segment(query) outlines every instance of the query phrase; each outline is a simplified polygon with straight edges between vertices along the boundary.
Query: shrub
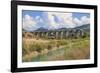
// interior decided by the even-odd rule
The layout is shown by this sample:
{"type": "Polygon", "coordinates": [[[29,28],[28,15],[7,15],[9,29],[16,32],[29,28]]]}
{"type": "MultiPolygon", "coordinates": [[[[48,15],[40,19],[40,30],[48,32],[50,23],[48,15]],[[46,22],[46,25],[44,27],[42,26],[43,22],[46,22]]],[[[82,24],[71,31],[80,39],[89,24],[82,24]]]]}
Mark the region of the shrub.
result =
{"type": "Polygon", "coordinates": [[[35,46],[34,46],[36,51],[38,52],[42,52],[40,51],[43,50],[43,48],[42,44],[35,44],[35,46]]]}
{"type": "Polygon", "coordinates": [[[22,48],[22,54],[23,56],[27,54],[27,50],[26,52],[25,48],[22,48]]]}
{"type": "Polygon", "coordinates": [[[48,44],[47,49],[50,50],[52,49],[52,45],[48,44]]]}

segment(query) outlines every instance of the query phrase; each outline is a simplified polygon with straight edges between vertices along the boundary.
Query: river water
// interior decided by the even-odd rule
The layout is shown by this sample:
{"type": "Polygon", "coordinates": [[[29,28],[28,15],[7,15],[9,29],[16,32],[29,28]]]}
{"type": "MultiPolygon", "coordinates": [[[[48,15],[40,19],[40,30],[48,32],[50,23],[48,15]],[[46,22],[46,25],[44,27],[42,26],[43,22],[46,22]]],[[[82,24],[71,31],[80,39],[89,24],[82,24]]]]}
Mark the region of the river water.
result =
{"type": "Polygon", "coordinates": [[[33,58],[32,57],[32,62],[47,61],[51,60],[50,59],[50,58],[63,55],[64,54],[66,49],[62,48],[58,49],[53,51],[51,51],[46,54],[39,55],[33,58]]]}

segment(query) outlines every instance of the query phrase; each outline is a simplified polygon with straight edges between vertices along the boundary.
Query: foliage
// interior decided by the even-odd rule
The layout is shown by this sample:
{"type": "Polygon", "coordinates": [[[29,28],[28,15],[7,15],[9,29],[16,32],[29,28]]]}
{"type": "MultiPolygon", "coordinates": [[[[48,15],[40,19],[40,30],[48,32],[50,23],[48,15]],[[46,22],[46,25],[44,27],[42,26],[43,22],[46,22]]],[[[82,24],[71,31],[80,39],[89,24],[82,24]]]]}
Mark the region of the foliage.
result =
{"type": "Polygon", "coordinates": [[[43,57],[42,55],[43,58],[47,55],[47,53],[51,51],[52,52],[51,57],[46,57],[47,60],[60,60],[64,59],[62,60],[77,59],[84,59],[89,58],[90,51],[89,47],[90,49],[90,43],[89,39],[90,41],[89,37],[85,36],[84,38],[71,39],[53,40],[55,39],[47,40],[48,39],[43,40],[37,39],[39,40],[29,39],[24,38],[23,41],[23,61],[32,61],[31,59],[38,56],[39,55],[41,55],[43,53],[45,53],[43,57]],[[62,54],[61,55],[58,51],[58,55],[56,51],[60,49],[59,48],[63,50],[62,54]],[[53,51],[51,50],[55,49],[57,50],[53,51]],[[62,47],[64,48],[61,48],[62,47]]]}

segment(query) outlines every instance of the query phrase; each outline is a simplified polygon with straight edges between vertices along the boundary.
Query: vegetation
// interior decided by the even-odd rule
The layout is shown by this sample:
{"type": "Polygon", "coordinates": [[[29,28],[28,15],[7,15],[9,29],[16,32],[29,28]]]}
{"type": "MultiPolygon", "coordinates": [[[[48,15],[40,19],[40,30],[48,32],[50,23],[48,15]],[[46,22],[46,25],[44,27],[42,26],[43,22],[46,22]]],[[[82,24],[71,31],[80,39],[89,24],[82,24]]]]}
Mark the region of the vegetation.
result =
{"type": "Polygon", "coordinates": [[[48,39],[43,40],[45,39],[37,39],[39,40],[35,39],[23,38],[23,44],[22,53],[23,57],[21,58],[23,58],[23,62],[26,62],[35,61],[35,58],[39,56],[41,56],[41,58],[39,57],[40,59],[37,61],[42,61],[42,60],[42,56],[44,58],[45,56],[45,60],[43,60],[43,61],[58,60],[68,60],[83,59],[88,59],[90,56],[90,46],[89,37],[83,37],[85,38],[70,39],[72,38],[68,39],[56,40],[52,39],[46,40],[48,39]],[[48,53],[50,54],[51,53],[50,57],[49,55],[48,57],[48,53]],[[59,53],[59,50],[63,52],[59,53]]]}

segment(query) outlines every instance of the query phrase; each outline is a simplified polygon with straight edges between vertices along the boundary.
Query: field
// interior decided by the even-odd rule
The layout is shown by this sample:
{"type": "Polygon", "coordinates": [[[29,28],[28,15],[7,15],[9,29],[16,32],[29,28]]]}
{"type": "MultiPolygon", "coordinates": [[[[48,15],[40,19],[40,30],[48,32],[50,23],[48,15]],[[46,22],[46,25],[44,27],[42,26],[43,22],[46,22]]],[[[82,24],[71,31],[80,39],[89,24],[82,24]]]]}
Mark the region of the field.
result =
{"type": "Polygon", "coordinates": [[[28,38],[24,38],[23,36],[23,40],[22,47],[23,45],[22,52],[22,61],[25,62],[33,62],[37,61],[35,62],[42,61],[49,61],[64,60],[74,60],[85,59],[89,59],[90,57],[90,41],[89,37],[72,39],[73,38],[63,39],[58,39],[60,40],[54,39],[42,39],[28,38]]]}

